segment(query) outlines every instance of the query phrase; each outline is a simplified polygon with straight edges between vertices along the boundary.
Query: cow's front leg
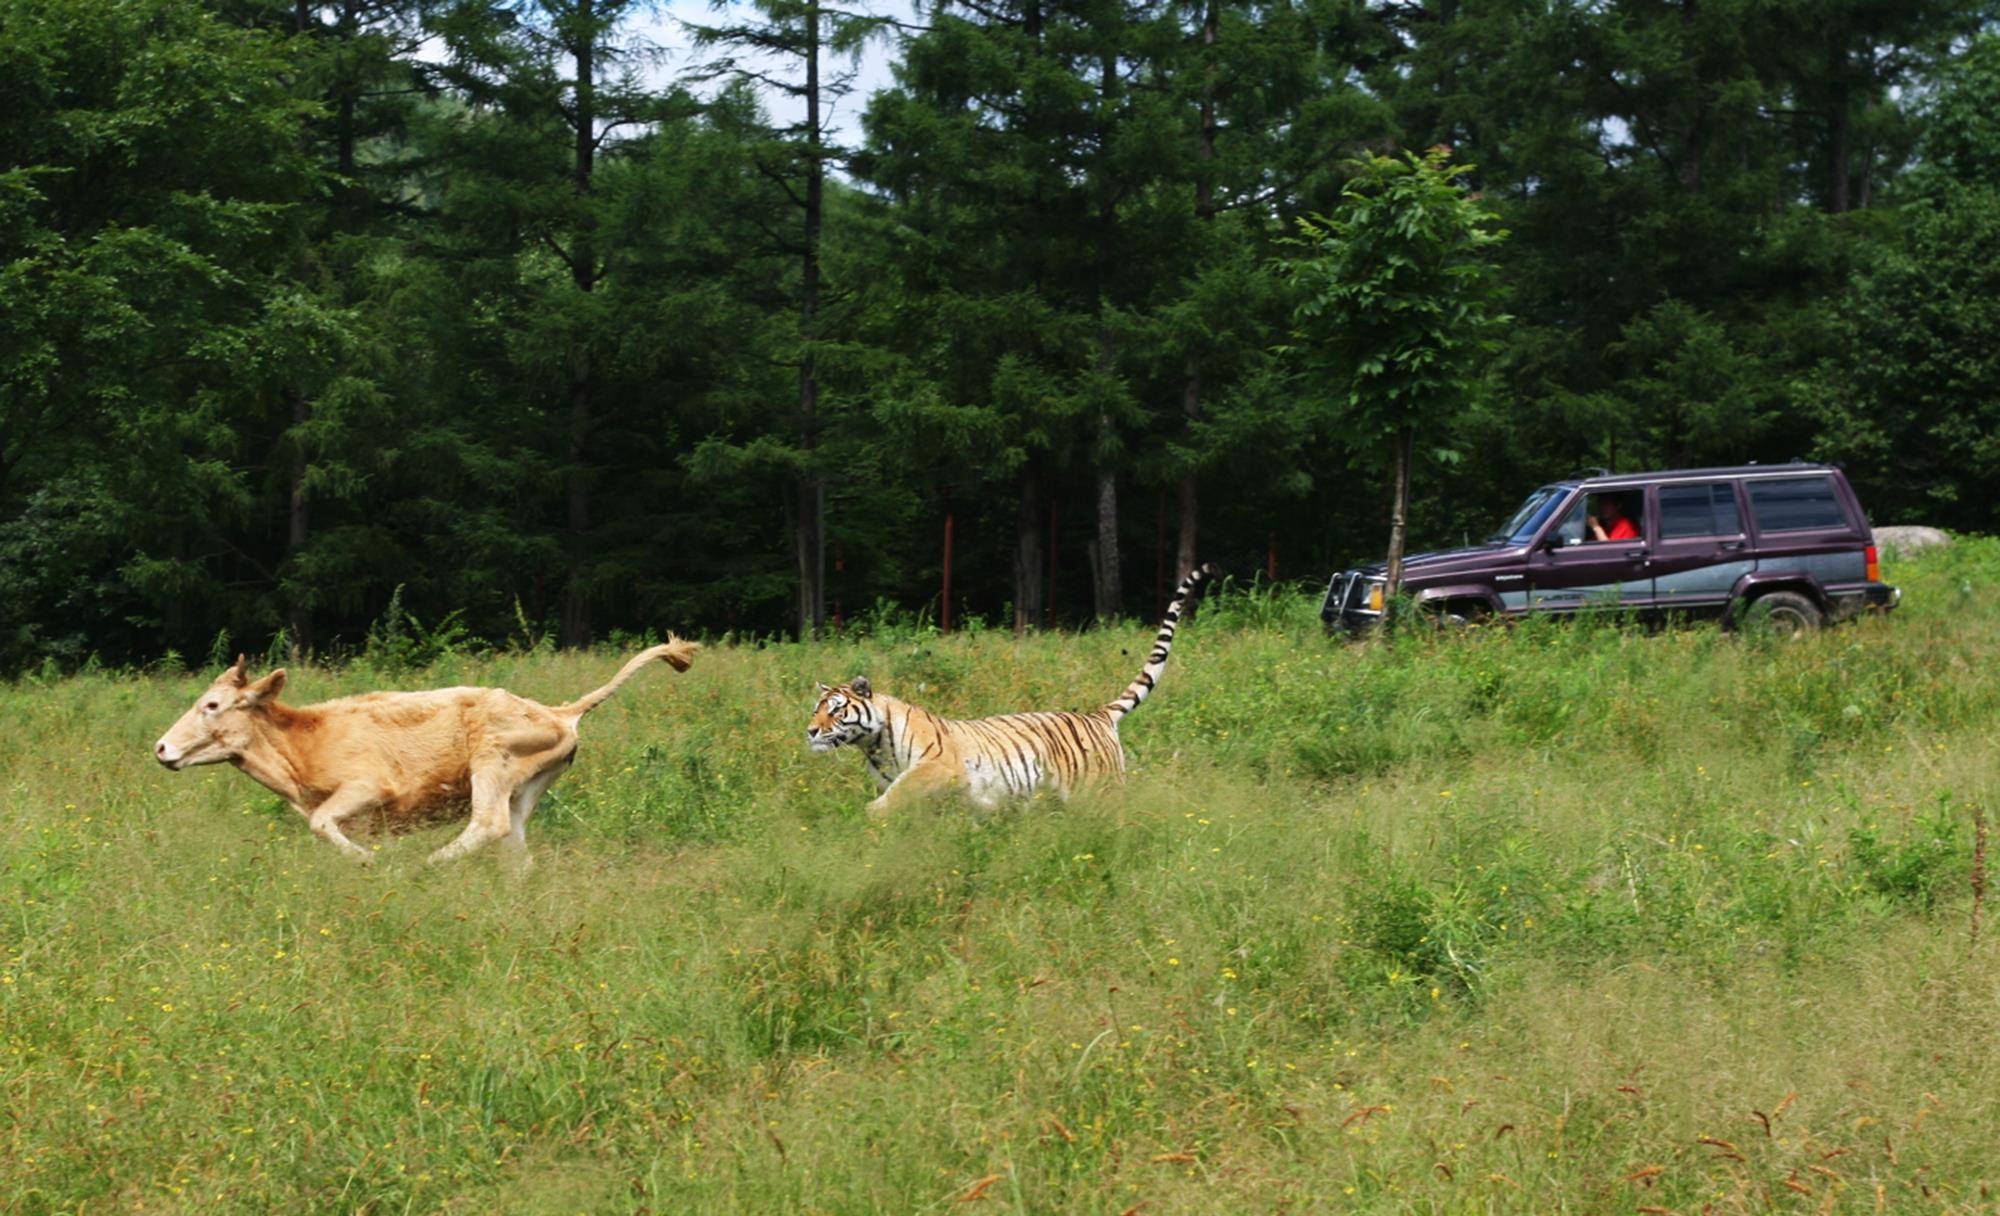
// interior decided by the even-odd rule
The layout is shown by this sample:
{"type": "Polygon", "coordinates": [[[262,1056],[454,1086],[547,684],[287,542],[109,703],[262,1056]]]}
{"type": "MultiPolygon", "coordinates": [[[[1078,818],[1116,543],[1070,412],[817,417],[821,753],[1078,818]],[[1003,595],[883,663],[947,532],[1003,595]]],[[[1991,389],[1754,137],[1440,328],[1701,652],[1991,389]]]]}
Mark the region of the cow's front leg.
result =
{"type": "Polygon", "coordinates": [[[341,822],[349,816],[379,804],[381,791],[374,784],[350,782],[339,787],[308,814],[309,825],[314,833],[351,855],[365,861],[373,861],[372,854],[348,838],[341,829],[341,822]]]}

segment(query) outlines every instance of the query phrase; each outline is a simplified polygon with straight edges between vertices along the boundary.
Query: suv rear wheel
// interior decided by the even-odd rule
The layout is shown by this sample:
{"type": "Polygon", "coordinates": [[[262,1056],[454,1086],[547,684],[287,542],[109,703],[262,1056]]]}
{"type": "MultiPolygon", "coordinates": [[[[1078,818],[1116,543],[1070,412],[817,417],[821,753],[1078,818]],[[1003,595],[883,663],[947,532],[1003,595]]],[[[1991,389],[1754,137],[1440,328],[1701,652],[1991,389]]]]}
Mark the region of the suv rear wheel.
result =
{"type": "Polygon", "coordinates": [[[1760,596],[1749,604],[1743,614],[1740,627],[1746,632],[1780,636],[1795,636],[1817,630],[1823,623],[1823,614],[1816,604],[1804,594],[1787,591],[1773,591],[1760,596]]]}

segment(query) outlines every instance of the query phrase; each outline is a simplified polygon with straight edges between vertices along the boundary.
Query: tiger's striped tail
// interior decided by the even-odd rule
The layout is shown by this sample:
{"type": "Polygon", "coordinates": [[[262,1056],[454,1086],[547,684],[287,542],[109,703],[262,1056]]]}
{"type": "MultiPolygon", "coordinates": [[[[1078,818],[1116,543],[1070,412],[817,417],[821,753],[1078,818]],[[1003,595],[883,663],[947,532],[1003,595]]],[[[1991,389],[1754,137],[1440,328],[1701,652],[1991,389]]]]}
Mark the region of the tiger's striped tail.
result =
{"type": "Polygon", "coordinates": [[[1106,705],[1105,709],[1114,723],[1137,708],[1146,698],[1163,674],[1182,613],[1190,598],[1204,582],[1216,574],[1212,565],[1204,564],[1188,573],[1179,585],[1165,616],[1146,663],[1138,675],[1117,698],[1106,705]]]}

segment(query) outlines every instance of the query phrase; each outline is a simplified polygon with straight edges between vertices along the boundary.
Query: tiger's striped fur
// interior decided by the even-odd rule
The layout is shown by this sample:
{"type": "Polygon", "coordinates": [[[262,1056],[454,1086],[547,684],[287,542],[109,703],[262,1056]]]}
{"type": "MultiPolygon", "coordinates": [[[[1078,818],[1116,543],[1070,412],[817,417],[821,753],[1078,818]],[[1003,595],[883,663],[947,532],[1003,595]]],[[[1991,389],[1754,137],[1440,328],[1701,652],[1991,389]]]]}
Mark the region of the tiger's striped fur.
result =
{"type": "Polygon", "coordinates": [[[1114,700],[1089,712],[1040,711],[1009,714],[969,720],[951,720],[886,694],[875,693],[865,675],[838,686],[819,685],[820,697],[806,733],[809,746],[817,753],[848,745],[859,746],[882,794],[869,805],[870,813],[883,814],[896,805],[962,784],[975,803],[991,809],[1006,799],[1025,798],[1046,787],[1064,798],[1083,785],[1121,779],[1126,764],[1118,735],[1119,720],[1142,704],[1162,676],[1182,614],[1190,598],[1214,572],[1206,564],[1189,573],[1179,585],[1142,670],[1114,700]]]}

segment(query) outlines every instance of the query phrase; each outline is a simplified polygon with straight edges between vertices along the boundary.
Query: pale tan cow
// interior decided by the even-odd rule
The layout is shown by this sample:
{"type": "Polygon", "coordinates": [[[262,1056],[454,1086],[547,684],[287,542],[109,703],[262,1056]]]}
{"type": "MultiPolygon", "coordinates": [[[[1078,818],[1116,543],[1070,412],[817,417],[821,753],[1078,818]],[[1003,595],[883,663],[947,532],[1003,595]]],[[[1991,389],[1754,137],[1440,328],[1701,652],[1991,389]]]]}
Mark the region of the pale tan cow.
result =
{"type": "Polygon", "coordinates": [[[550,707],[496,688],[459,687],[419,692],[377,692],[297,708],[277,701],[287,675],[281,668],[251,683],[243,656],[219,677],[155,745],[155,758],[170,770],[228,761],[282,797],[307,819],[312,831],[357,857],[370,857],[342,831],[342,822],[370,811],[377,827],[395,830],[454,820],[470,811],[470,821],[459,837],[432,853],[430,862],[448,861],[506,837],[524,851],[526,823],[543,793],[573,762],[580,717],[608,698],[645,664],[661,659],[680,671],[687,670],[699,645],[670,636],[669,641],[634,656],[608,684],[568,704],[550,707]]]}

